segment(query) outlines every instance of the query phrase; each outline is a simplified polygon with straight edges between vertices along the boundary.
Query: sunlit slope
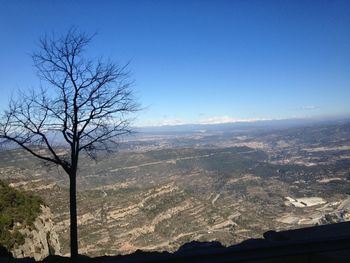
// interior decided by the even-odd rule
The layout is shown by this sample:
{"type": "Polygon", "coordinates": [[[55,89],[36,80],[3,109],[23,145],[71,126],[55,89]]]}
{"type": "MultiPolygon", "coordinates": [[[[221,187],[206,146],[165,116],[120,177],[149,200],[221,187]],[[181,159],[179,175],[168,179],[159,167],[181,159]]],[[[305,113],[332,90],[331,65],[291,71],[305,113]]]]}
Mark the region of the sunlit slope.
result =
{"type": "MultiPolygon", "coordinates": [[[[78,210],[79,232],[81,253],[95,255],[129,253],[138,249],[149,250],[175,250],[184,243],[191,240],[217,240],[227,245],[236,243],[252,237],[258,238],[266,231],[273,229],[287,229],[343,221],[349,218],[350,203],[347,195],[350,191],[349,180],[350,154],[349,125],[342,125],[301,127],[286,129],[254,132],[242,134],[230,133],[186,135],[185,139],[164,137],[162,146],[152,140],[147,144],[136,150],[138,141],[130,142],[130,149],[124,146],[119,152],[107,155],[101,155],[97,162],[82,156],[78,175],[78,210]],[[178,141],[191,143],[191,145],[176,144],[178,141]]],[[[0,177],[9,179],[12,186],[27,190],[31,190],[43,197],[52,210],[64,253],[68,253],[69,236],[68,179],[64,172],[54,167],[48,167],[37,161],[21,150],[0,152],[0,177]]]]}

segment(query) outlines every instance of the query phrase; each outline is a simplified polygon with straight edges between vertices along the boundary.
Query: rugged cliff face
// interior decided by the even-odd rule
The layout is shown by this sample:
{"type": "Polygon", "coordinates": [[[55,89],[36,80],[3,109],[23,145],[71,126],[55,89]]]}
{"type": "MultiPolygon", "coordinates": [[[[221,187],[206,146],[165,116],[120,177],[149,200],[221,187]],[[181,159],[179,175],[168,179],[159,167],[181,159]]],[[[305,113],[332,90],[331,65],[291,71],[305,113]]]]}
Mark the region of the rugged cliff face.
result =
{"type": "Polygon", "coordinates": [[[15,258],[34,257],[36,261],[42,260],[49,255],[55,254],[59,255],[61,250],[58,235],[54,229],[54,225],[52,220],[53,216],[51,212],[49,207],[41,205],[41,209],[42,213],[38,216],[31,227],[26,226],[18,231],[24,236],[24,244],[18,246],[13,248],[11,252],[15,258]]]}

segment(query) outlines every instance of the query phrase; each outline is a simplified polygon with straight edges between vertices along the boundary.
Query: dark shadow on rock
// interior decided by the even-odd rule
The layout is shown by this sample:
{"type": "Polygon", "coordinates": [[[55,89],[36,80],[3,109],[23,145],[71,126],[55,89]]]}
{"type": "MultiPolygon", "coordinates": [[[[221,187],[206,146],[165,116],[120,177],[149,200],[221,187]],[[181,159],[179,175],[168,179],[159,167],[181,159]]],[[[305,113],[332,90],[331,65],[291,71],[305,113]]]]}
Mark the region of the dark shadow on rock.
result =
{"type": "Polygon", "coordinates": [[[283,232],[278,232],[274,231],[270,230],[272,231],[268,231],[263,234],[263,238],[264,236],[265,240],[272,241],[287,241],[288,239],[289,238],[282,233],[283,232]]]}
{"type": "Polygon", "coordinates": [[[84,263],[95,262],[94,259],[84,255],[78,255],[77,259],[74,262],[71,258],[55,255],[51,255],[47,257],[42,261],[40,262],[45,263],[73,263],[77,262],[80,263],[84,263]]]}
{"type": "Polygon", "coordinates": [[[196,250],[201,250],[211,248],[224,248],[224,247],[221,243],[217,241],[207,242],[192,241],[187,243],[186,243],[179,248],[175,253],[179,253],[190,252],[196,250]]]}
{"type": "Polygon", "coordinates": [[[12,253],[7,250],[7,249],[0,244],[0,258],[13,258],[12,253]]]}

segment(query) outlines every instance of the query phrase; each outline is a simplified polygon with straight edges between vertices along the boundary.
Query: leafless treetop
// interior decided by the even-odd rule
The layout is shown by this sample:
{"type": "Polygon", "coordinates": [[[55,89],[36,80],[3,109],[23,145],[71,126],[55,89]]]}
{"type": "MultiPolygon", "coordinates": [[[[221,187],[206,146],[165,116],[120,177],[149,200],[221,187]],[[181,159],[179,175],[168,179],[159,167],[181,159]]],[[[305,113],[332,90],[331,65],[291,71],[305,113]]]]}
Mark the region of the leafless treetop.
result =
{"type": "Polygon", "coordinates": [[[97,150],[109,150],[115,147],[116,138],[130,132],[128,114],[139,109],[135,102],[130,87],[129,75],[125,66],[121,67],[110,61],[105,62],[100,59],[87,59],[84,50],[93,37],[82,33],[78,33],[74,30],[70,30],[68,34],[57,38],[43,37],[39,43],[39,52],[33,54],[33,60],[44,87],[37,91],[33,90],[28,94],[21,94],[20,98],[10,100],[9,108],[2,116],[0,126],[0,138],[16,143],[40,159],[52,162],[61,166],[66,170],[72,166],[73,156],[84,150],[90,157],[95,158],[97,150]],[[63,155],[58,152],[62,145],[69,149],[68,154],[63,155]]]}

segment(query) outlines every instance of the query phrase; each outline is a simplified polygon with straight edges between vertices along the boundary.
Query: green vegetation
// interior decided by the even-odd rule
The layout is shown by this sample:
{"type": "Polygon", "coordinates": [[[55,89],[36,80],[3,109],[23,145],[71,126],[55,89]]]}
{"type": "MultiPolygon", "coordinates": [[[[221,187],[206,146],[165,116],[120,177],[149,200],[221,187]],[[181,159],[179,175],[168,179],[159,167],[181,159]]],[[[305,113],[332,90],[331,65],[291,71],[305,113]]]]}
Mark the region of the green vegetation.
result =
{"type": "Polygon", "coordinates": [[[10,250],[12,248],[16,245],[20,245],[24,243],[24,238],[22,234],[16,228],[16,224],[28,226],[32,226],[35,220],[40,212],[40,206],[43,202],[41,198],[28,193],[21,192],[12,188],[4,182],[0,180],[0,244],[10,250]]]}

